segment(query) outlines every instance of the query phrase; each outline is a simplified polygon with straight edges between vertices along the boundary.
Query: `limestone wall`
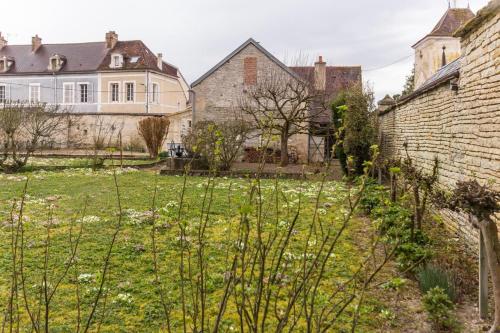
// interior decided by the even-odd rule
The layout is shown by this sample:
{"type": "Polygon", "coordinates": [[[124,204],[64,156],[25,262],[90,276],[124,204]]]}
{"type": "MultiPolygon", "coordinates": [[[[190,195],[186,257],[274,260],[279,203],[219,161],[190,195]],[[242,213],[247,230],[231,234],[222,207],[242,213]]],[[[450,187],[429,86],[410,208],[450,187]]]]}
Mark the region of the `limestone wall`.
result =
{"type": "MultiPolygon", "coordinates": [[[[195,112],[193,115],[193,122],[205,120],[219,121],[239,119],[245,119],[252,121],[250,116],[241,112],[238,107],[238,102],[244,95],[249,86],[267,75],[283,75],[284,78],[288,78],[289,74],[266,55],[253,45],[251,43],[214,72],[192,88],[194,92],[194,104],[195,112]]],[[[293,147],[297,150],[301,162],[307,161],[308,153],[308,135],[304,134],[291,136],[288,146],[293,147]]],[[[253,146],[258,144],[259,140],[249,140],[245,146],[253,146]]]]}
{"type": "MultiPolygon", "coordinates": [[[[66,137],[61,140],[64,143],[68,141],[74,146],[79,147],[85,147],[91,145],[100,128],[103,129],[113,125],[116,129],[113,136],[113,140],[117,140],[117,134],[121,129],[122,137],[122,143],[124,147],[131,147],[135,149],[142,147],[145,150],[145,146],[137,131],[138,122],[143,119],[150,116],[163,116],[164,114],[97,114],[88,114],[84,115],[78,114],[73,117],[74,123],[70,128],[66,137]]],[[[187,133],[189,126],[191,126],[191,109],[181,112],[167,115],[170,121],[168,135],[163,149],[167,150],[172,141],[177,144],[181,143],[181,138],[183,134],[187,133]]],[[[103,135],[103,137],[108,137],[112,135],[103,135]]]]}
{"type": "MultiPolygon", "coordinates": [[[[482,183],[493,182],[493,187],[500,191],[500,27],[500,16],[497,11],[494,15],[478,15],[474,27],[466,31],[462,36],[462,57],[458,83],[458,91],[450,90],[450,82],[445,82],[426,92],[420,93],[387,111],[380,114],[381,151],[386,158],[405,156],[403,145],[407,141],[409,153],[419,166],[430,169],[435,155],[440,160],[439,182],[446,186],[452,186],[459,180],[475,177],[482,183]]],[[[477,241],[477,233],[468,224],[464,217],[450,212],[442,212],[442,217],[457,234],[473,244],[477,241]]]]}

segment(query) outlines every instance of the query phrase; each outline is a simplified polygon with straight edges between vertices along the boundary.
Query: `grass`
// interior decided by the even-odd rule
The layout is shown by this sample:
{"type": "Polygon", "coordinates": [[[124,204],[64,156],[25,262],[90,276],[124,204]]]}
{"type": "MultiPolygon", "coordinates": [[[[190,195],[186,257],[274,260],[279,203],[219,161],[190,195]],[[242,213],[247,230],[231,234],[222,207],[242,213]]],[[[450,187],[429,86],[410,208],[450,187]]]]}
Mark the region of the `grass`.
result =
{"type": "MultiPolygon", "coordinates": [[[[25,215],[26,243],[25,261],[28,291],[37,296],[41,288],[40,271],[43,265],[43,256],[46,227],[50,212],[53,212],[54,225],[51,232],[51,246],[49,264],[56,276],[61,272],[69,252],[68,237],[70,229],[83,224],[83,234],[78,256],[78,271],[72,272],[63,282],[54,300],[51,318],[51,332],[65,332],[74,330],[77,314],[74,286],[76,280],[80,284],[84,317],[96,293],[105,254],[117,222],[117,205],[112,170],[69,169],[61,171],[38,171],[12,175],[0,175],[0,277],[0,310],[4,313],[10,284],[11,248],[11,230],[8,220],[13,199],[20,198],[26,177],[29,177],[25,215]],[[84,206],[87,214],[82,218],[84,206]]],[[[158,176],[154,172],[125,169],[118,171],[118,181],[124,212],[123,226],[112,254],[109,277],[105,287],[105,305],[98,308],[97,318],[103,318],[100,332],[158,332],[162,321],[162,311],[154,279],[151,240],[150,210],[156,181],[158,191],[156,202],[161,214],[156,228],[161,279],[167,297],[172,303],[172,325],[175,332],[180,331],[179,272],[179,228],[174,224],[184,177],[158,176]]],[[[228,268],[227,254],[235,247],[236,227],[239,214],[246,206],[248,189],[253,180],[220,178],[216,180],[207,231],[207,283],[209,315],[214,319],[224,284],[224,275],[228,268]]],[[[345,279],[352,274],[364,257],[371,235],[365,221],[353,219],[334,254],[336,260],[327,267],[326,282],[321,286],[327,291],[335,281],[345,279]]],[[[297,226],[297,238],[303,238],[314,210],[315,199],[321,183],[285,180],[280,183],[282,196],[279,200],[280,209],[288,220],[297,204],[299,191],[304,195],[304,213],[297,226]]],[[[207,177],[187,177],[183,218],[189,239],[196,238],[196,227],[199,223],[207,177]]],[[[319,219],[336,224],[345,211],[341,204],[347,195],[344,184],[328,181],[320,200],[319,219]]],[[[360,311],[361,317],[359,332],[369,332],[380,326],[380,312],[384,305],[370,292],[360,311]]],[[[238,329],[237,316],[231,302],[223,326],[229,331],[238,329]]],[[[264,203],[272,202],[273,180],[263,180],[264,203]]],[[[341,333],[350,322],[355,304],[347,310],[336,328],[341,333]]],[[[301,256],[304,248],[292,248],[290,256],[301,256]]],[[[26,328],[29,321],[25,312],[21,318],[26,328]]]]}

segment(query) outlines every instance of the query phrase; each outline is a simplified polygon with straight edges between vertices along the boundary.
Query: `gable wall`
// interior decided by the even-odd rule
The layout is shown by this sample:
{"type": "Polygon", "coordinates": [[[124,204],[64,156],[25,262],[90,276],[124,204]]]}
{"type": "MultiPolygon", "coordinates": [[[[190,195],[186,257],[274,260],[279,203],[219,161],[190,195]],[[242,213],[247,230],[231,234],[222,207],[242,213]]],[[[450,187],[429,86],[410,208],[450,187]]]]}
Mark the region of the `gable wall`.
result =
{"type": "Polygon", "coordinates": [[[231,119],[237,114],[238,101],[245,88],[244,80],[245,78],[245,58],[252,57],[256,57],[257,76],[257,80],[270,71],[285,71],[252,44],[249,45],[197,85],[192,88],[195,93],[195,121],[206,120],[221,121],[231,119]]]}
{"type": "MultiPolygon", "coordinates": [[[[248,60],[248,58],[256,58],[257,82],[268,73],[287,73],[283,75],[289,75],[284,69],[279,66],[253,45],[250,44],[197,85],[192,88],[195,93],[193,108],[195,109],[193,116],[193,122],[208,120],[219,122],[247,117],[238,110],[238,101],[244,92],[245,86],[245,77],[247,82],[253,82],[254,60],[248,60]]],[[[297,151],[300,161],[307,161],[308,143],[308,137],[305,133],[290,137],[289,146],[294,147],[297,151]]],[[[259,139],[254,139],[246,143],[246,146],[255,146],[259,144],[259,139]]]]}

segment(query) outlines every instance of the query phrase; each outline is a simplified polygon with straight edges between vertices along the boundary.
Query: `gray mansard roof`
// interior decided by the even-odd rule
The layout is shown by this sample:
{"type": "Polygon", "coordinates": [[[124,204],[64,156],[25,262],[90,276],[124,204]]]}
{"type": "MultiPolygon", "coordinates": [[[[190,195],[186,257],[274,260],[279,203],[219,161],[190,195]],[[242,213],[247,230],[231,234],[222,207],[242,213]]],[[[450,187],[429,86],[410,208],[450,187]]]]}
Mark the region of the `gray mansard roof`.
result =
{"type": "Polygon", "coordinates": [[[9,57],[14,59],[14,63],[13,68],[9,69],[4,75],[27,74],[52,74],[52,71],[48,69],[49,62],[49,58],[57,54],[65,57],[65,64],[58,73],[64,73],[96,71],[109,50],[106,47],[106,42],[91,42],[87,43],[51,44],[43,44],[36,52],[32,52],[32,45],[7,45],[0,50],[0,57],[9,57]]]}

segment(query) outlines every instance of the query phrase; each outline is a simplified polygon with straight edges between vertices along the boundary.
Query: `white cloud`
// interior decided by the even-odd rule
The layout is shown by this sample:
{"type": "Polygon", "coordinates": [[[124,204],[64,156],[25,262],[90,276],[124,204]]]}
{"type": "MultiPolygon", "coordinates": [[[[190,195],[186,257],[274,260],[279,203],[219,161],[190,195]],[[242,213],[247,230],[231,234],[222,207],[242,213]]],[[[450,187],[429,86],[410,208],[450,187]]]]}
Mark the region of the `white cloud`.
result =
{"type": "MultiPolygon", "coordinates": [[[[99,1],[95,0],[79,1],[53,1],[25,0],[8,2],[8,15],[2,15],[0,31],[7,34],[10,44],[27,44],[35,33],[39,34],[45,43],[74,42],[103,40],[106,31],[114,29],[122,40],[141,39],[155,52],[162,52],[166,60],[178,66],[189,82],[193,81],[248,38],[253,37],[279,58],[300,52],[314,57],[320,54],[332,65],[361,65],[367,69],[385,65],[412,53],[410,46],[432,29],[447,8],[447,0],[378,0],[337,1],[317,0],[255,0],[251,1],[235,0],[170,0],[166,1],[146,0],[99,1]]],[[[411,67],[412,59],[384,69],[365,73],[363,77],[373,82],[378,97],[399,92],[411,67]]],[[[471,8],[476,11],[487,4],[488,0],[470,0],[471,8]]],[[[458,1],[459,6],[466,6],[466,0],[458,1]]]]}

